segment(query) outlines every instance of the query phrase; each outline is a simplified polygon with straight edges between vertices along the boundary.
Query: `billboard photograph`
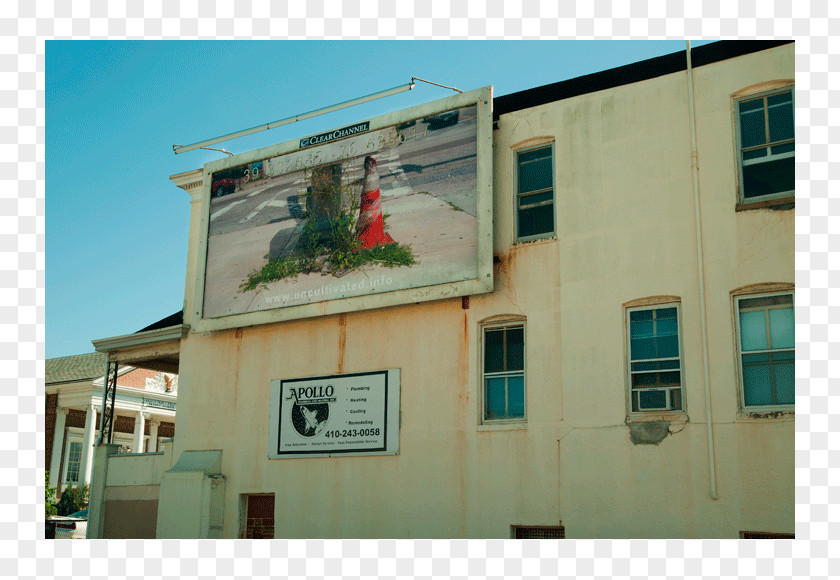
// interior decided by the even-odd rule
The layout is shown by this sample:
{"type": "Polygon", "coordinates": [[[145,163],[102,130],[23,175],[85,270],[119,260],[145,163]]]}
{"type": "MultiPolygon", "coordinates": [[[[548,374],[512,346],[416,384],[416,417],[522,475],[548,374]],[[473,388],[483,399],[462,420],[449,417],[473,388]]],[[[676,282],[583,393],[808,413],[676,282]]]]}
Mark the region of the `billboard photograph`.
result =
{"type": "Polygon", "coordinates": [[[474,103],[385,125],[365,121],[304,138],[272,155],[269,148],[263,158],[231,159],[221,169],[209,164],[209,210],[206,220],[206,248],[200,316],[205,320],[311,304],[475,280],[480,277],[479,242],[479,105],[474,103]]]}

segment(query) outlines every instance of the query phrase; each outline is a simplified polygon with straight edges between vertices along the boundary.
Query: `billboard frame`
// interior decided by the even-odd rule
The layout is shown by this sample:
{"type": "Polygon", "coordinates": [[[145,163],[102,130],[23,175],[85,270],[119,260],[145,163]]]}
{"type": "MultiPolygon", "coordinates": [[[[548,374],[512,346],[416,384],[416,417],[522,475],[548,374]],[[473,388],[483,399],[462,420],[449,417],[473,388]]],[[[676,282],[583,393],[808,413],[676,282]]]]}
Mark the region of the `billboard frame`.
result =
{"type": "Polygon", "coordinates": [[[210,216],[212,175],[216,172],[259,161],[304,150],[299,138],[210,162],[204,165],[202,191],[200,196],[201,210],[194,282],[191,326],[198,332],[204,332],[266,324],[430,301],[492,292],[494,288],[493,267],[493,156],[492,85],[361,121],[369,123],[366,134],[420,118],[432,116],[454,109],[475,105],[477,113],[476,134],[476,185],[477,277],[472,279],[407,288],[372,294],[347,297],[210,318],[203,317],[210,216]]]}

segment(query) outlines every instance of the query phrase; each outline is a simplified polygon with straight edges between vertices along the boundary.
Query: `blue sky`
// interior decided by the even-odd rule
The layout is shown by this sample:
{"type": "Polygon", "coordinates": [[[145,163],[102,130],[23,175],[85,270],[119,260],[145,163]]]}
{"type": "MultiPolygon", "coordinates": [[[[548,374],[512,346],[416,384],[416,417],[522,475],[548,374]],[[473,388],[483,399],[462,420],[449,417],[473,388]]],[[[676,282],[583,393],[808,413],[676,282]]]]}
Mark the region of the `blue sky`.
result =
{"type": "MultiPolygon", "coordinates": [[[[185,145],[302,113],[408,83],[413,76],[468,90],[493,84],[495,96],[503,95],[685,49],[685,41],[46,41],[46,358],[92,353],[91,340],[132,333],[183,308],[189,217],[189,196],[168,180],[170,175],[198,168],[224,154],[200,150],[174,155],[172,144],[185,145]]],[[[237,154],[452,95],[449,90],[418,82],[414,90],[374,102],[215,145],[237,154]]]]}

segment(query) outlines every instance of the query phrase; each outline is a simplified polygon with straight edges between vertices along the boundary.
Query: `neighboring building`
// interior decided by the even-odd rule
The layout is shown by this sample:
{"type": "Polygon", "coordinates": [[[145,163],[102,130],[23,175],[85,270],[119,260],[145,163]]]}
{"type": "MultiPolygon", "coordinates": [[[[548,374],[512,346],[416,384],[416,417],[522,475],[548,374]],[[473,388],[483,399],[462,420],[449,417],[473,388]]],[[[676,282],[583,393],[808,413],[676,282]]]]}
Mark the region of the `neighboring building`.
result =
{"type": "MultiPolygon", "coordinates": [[[[177,434],[169,457],[141,468],[111,458],[101,463],[103,481],[92,502],[89,537],[107,536],[109,499],[145,501],[157,508],[156,537],[406,538],[621,537],[731,538],[794,533],[794,44],[785,42],[718,42],[692,49],[692,75],[682,52],[493,99],[492,162],[492,292],[335,313],[329,301],[320,303],[323,315],[265,324],[254,315],[247,326],[200,330],[197,281],[207,247],[200,233],[209,221],[209,171],[196,170],[171,177],[192,199],[184,317],[139,345],[137,337],[95,342],[97,349],[126,364],[163,350],[178,361],[181,384],[177,434]],[[324,433],[317,405],[329,403],[333,386],[353,374],[377,373],[398,384],[398,453],[388,455],[281,458],[268,442],[281,382],[322,376],[321,387],[312,387],[298,433],[324,433]]],[[[383,183],[430,169],[395,164],[383,183]]],[[[465,124],[464,114],[423,120],[452,128],[465,124]]]]}
{"type": "MultiPolygon", "coordinates": [[[[46,410],[45,419],[46,464],[50,472],[50,487],[56,487],[59,498],[65,487],[88,483],[91,479],[94,445],[98,443],[106,356],[100,352],[81,355],[49,359],[45,361],[46,410]]],[[[113,442],[118,445],[121,453],[138,453],[157,452],[160,441],[173,436],[178,382],[177,375],[140,368],[125,366],[118,370],[115,426],[113,442]]]]}

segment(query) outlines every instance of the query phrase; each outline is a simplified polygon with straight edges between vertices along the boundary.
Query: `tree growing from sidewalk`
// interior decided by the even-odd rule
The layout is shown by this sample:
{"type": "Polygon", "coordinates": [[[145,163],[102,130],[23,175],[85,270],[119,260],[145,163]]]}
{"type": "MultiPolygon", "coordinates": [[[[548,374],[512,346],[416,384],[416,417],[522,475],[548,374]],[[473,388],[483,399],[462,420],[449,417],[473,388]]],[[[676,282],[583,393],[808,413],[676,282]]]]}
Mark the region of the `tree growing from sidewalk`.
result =
{"type": "Polygon", "coordinates": [[[302,273],[322,272],[336,276],[340,276],[369,264],[391,268],[416,264],[416,260],[409,245],[396,243],[363,248],[356,231],[356,223],[359,210],[361,189],[359,185],[342,180],[335,164],[316,168],[307,176],[311,184],[308,192],[307,208],[300,236],[291,255],[274,257],[267,256],[267,262],[261,269],[252,271],[240,286],[242,292],[250,291],[274,281],[294,277],[302,273]]]}

